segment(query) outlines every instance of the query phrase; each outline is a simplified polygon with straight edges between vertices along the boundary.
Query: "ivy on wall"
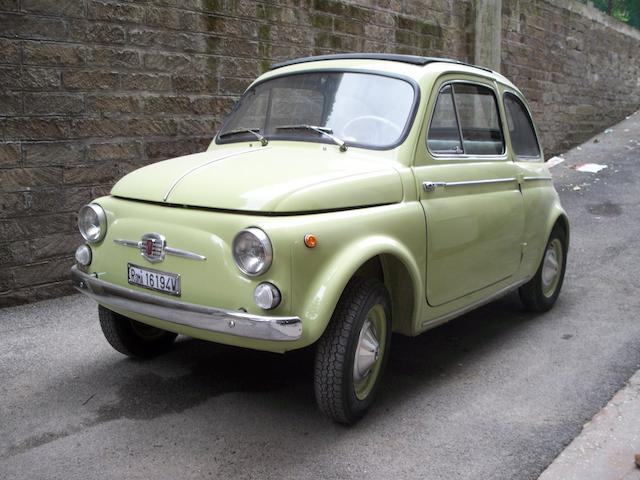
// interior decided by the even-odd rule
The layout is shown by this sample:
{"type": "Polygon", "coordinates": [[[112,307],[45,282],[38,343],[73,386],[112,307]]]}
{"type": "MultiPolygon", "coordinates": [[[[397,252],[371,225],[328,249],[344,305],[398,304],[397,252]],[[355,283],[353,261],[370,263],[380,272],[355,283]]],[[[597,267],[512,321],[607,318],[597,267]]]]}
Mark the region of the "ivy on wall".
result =
{"type": "Polygon", "coordinates": [[[583,3],[592,5],[620,21],[640,29],[640,0],[579,0],[583,3]]]}

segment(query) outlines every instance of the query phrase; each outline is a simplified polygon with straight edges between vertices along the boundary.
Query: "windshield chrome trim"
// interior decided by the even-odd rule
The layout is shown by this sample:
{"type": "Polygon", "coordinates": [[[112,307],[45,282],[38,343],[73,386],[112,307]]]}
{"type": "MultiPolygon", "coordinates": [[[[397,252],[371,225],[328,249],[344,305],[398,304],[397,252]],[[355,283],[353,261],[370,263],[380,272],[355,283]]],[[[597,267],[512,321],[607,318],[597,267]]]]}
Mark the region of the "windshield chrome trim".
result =
{"type": "MultiPolygon", "coordinates": [[[[404,143],[414,125],[416,115],[421,99],[421,91],[417,81],[410,77],[392,72],[358,68],[310,68],[300,71],[275,74],[254,82],[243,92],[243,96],[251,89],[265,82],[276,79],[298,75],[314,73],[354,73],[375,75],[398,79],[406,82],[413,88],[414,94],[413,103],[408,115],[403,131],[396,142],[387,146],[373,146],[361,143],[352,142],[348,142],[349,147],[360,148],[377,151],[385,151],[392,150],[404,143]]],[[[334,143],[328,139],[316,138],[309,138],[286,136],[279,136],[276,138],[265,137],[270,141],[295,141],[328,144],[334,143]]],[[[225,128],[232,115],[236,110],[239,104],[239,100],[225,119],[221,127],[216,134],[214,141],[216,145],[247,142],[247,140],[234,140],[220,139],[219,135],[225,128]]]]}

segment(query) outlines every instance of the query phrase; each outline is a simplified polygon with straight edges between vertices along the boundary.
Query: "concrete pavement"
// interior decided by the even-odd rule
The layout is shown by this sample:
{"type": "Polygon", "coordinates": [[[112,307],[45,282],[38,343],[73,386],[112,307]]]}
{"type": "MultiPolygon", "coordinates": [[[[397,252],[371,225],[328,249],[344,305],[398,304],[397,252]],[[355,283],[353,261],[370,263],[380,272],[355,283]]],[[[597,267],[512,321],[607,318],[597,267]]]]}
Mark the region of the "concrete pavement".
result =
{"type": "Polygon", "coordinates": [[[554,179],[572,221],[572,241],[565,287],[555,309],[539,316],[524,312],[513,294],[416,338],[393,337],[392,357],[379,400],[368,416],[352,429],[332,424],[319,415],[313,404],[311,352],[277,355],[234,349],[183,338],[169,355],[143,362],[124,358],[107,345],[99,329],[95,304],[78,295],[0,311],[0,479],[189,479],[204,478],[443,479],[535,479],[640,367],[640,275],[640,115],[636,115],[607,133],[566,155],[567,161],[553,169],[554,179]],[[569,167],[585,160],[609,165],[599,174],[584,174],[569,167]]]}
{"type": "Polygon", "coordinates": [[[631,378],[626,386],[586,425],[581,433],[554,461],[540,476],[538,480],[640,480],[640,465],[636,464],[635,456],[640,454],[640,370],[631,378]]]}

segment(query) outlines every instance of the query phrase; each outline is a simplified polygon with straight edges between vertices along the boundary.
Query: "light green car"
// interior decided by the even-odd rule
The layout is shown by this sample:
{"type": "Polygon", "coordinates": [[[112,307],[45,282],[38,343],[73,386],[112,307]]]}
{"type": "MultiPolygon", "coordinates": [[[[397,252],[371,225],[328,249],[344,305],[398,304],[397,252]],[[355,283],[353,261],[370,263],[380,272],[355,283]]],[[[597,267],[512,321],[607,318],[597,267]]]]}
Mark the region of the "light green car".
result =
{"type": "Polygon", "coordinates": [[[362,417],[373,402],[390,351],[391,333],[414,336],[518,288],[526,308],[543,312],[554,305],[562,286],[569,240],[569,223],[553,185],[524,96],[512,83],[496,72],[446,59],[384,54],[347,54],[304,58],[276,65],[248,88],[206,151],[146,166],[120,179],[111,192],[80,209],[78,224],[86,243],[78,248],[72,274],[74,285],[99,303],[99,319],[106,338],[115,349],[130,356],[151,357],[167,351],[178,334],[230,345],[277,353],[315,345],[315,394],[321,411],[338,422],[351,423],[362,417]]]}

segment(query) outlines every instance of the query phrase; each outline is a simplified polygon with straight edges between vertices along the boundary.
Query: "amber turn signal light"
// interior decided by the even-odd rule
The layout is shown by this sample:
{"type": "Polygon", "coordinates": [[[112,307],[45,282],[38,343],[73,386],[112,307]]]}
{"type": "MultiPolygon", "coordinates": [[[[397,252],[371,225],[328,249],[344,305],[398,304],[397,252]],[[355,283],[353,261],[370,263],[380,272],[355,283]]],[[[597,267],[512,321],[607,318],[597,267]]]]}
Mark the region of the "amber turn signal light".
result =
{"type": "Polygon", "coordinates": [[[304,238],[304,242],[307,247],[310,248],[315,248],[317,245],[317,237],[313,234],[306,234],[304,238]]]}

